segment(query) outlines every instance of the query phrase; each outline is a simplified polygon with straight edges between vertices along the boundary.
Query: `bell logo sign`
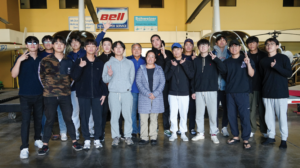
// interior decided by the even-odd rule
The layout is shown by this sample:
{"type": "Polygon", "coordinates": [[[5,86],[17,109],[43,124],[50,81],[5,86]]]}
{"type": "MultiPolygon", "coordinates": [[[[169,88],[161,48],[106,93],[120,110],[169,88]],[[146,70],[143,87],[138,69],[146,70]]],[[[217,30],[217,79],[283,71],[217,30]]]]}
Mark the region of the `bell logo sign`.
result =
{"type": "Polygon", "coordinates": [[[102,22],[103,23],[107,23],[105,22],[110,21],[112,22],[110,29],[128,29],[128,8],[96,8],[97,10],[97,16],[99,20],[99,24],[96,26],[99,28],[103,28],[102,22]]]}

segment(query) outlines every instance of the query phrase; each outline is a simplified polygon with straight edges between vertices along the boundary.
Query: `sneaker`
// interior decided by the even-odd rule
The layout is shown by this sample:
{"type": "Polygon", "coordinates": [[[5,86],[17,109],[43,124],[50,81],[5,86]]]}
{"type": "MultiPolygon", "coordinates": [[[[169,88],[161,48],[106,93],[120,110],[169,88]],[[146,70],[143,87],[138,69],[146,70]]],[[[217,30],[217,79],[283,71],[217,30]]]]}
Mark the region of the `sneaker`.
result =
{"type": "Polygon", "coordinates": [[[177,138],[177,136],[174,132],[169,139],[169,141],[175,141],[177,138]]]}
{"type": "Polygon", "coordinates": [[[251,131],[250,137],[253,137],[254,135],[253,131],[252,133],[251,131]]]}
{"type": "Polygon", "coordinates": [[[121,135],[120,139],[122,140],[126,140],[125,139],[124,135],[121,135]]]}
{"type": "Polygon", "coordinates": [[[149,141],[141,139],[139,142],[139,145],[145,145],[149,143],[149,141]]]}
{"type": "Polygon", "coordinates": [[[66,133],[61,133],[61,141],[67,141],[68,137],[67,137],[66,133]]]}
{"type": "Polygon", "coordinates": [[[116,137],[113,139],[112,146],[117,146],[119,144],[120,140],[120,138],[118,137],[116,137]]]}
{"type": "Polygon", "coordinates": [[[211,140],[212,140],[214,144],[219,144],[219,141],[216,135],[211,135],[211,140]]]}
{"type": "Polygon", "coordinates": [[[179,129],[176,133],[178,134],[176,135],[181,135],[181,133],[179,129]]]}
{"type": "Polygon", "coordinates": [[[82,146],[83,145],[79,144],[77,141],[73,143],[72,148],[76,151],[81,151],[82,150],[82,146]]]}
{"type": "Polygon", "coordinates": [[[273,144],[277,141],[274,140],[276,139],[270,138],[266,139],[262,144],[263,145],[273,144]]]}
{"type": "Polygon", "coordinates": [[[137,138],[137,134],[134,133],[130,135],[132,135],[132,138],[137,138]]]}
{"type": "Polygon", "coordinates": [[[101,143],[100,144],[100,140],[95,140],[94,143],[94,145],[96,149],[101,148],[103,147],[101,143]]]}
{"type": "Polygon", "coordinates": [[[287,148],[287,146],[286,141],[282,140],[281,139],[281,143],[279,147],[279,148],[283,149],[287,148]]]}
{"type": "Polygon", "coordinates": [[[20,158],[23,159],[27,159],[29,157],[29,153],[28,148],[23,148],[20,153],[20,158]]]}
{"type": "Polygon", "coordinates": [[[131,138],[132,137],[128,137],[125,139],[125,143],[128,145],[133,145],[134,143],[131,138]]]}
{"type": "Polygon", "coordinates": [[[40,150],[39,148],[38,155],[45,155],[49,150],[48,146],[44,145],[43,146],[40,150]]]}
{"type": "Polygon", "coordinates": [[[165,130],[164,133],[166,136],[171,137],[172,134],[171,133],[169,130],[165,130]]]}
{"type": "Polygon", "coordinates": [[[192,141],[197,141],[205,138],[205,137],[203,133],[199,133],[194,137],[193,136],[192,141]]]}
{"type": "Polygon", "coordinates": [[[43,142],[40,140],[36,140],[34,144],[36,147],[41,148],[43,147],[43,142]]]}
{"type": "Polygon", "coordinates": [[[228,127],[223,127],[221,133],[222,133],[224,137],[228,137],[229,135],[227,128],[228,127]]]}
{"type": "Polygon", "coordinates": [[[184,141],[189,141],[188,137],[184,134],[186,133],[184,133],[181,135],[181,139],[184,141]]]}
{"type": "Polygon", "coordinates": [[[83,149],[88,150],[89,150],[91,145],[90,142],[92,141],[88,140],[85,140],[84,143],[83,149]]]}
{"type": "Polygon", "coordinates": [[[198,133],[194,130],[196,129],[191,129],[190,133],[191,131],[191,135],[196,135],[198,133]]]}

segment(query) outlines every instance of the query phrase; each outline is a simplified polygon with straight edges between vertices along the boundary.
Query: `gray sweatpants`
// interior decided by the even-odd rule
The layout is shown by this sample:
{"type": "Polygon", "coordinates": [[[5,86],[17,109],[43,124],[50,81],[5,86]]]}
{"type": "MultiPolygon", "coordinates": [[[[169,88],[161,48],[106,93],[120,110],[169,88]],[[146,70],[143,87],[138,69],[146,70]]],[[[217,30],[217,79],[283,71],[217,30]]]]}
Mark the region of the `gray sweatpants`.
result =
{"type": "Polygon", "coordinates": [[[111,112],[111,121],[110,119],[111,126],[111,130],[112,138],[118,137],[122,137],[120,136],[119,127],[119,119],[122,111],[122,113],[123,117],[125,121],[124,126],[124,137],[131,137],[132,129],[132,121],[131,116],[132,110],[133,98],[131,92],[120,93],[116,93],[110,92],[108,98],[109,107],[111,112]]]}
{"type": "Polygon", "coordinates": [[[205,107],[207,107],[209,117],[210,129],[210,134],[217,134],[218,130],[217,125],[217,119],[216,121],[217,115],[217,105],[216,107],[217,101],[217,91],[209,91],[205,92],[196,92],[196,116],[197,132],[202,133],[204,133],[204,121],[205,107]]]}
{"type": "Polygon", "coordinates": [[[279,121],[279,126],[281,134],[281,139],[285,141],[287,140],[288,134],[287,114],[287,98],[278,99],[264,98],[263,99],[263,100],[265,108],[265,118],[266,124],[268,128],[268,134],[269,138],[273,138],[274,140],[276,133],[276,122],[275,113],[279,121]]]}

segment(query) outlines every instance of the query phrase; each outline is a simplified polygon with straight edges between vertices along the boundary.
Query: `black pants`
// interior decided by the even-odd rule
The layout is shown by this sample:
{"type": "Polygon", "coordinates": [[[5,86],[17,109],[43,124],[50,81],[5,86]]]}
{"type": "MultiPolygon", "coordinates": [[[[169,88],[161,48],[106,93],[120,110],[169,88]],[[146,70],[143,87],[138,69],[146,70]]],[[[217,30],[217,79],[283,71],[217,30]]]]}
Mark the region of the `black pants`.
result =
{"type": "Polygon", "coordinates": [[[165,110],[163,114],[163,124],[164,130],[169,130],[170,128],[170,112],[168,98],[169,87],[169,83],[167,81],[165,84],[165,87],[163,91],[164,106],[165,110]]]}
{"type": "Polygon", "coordinates": [[[104,139],[105,125],[106,125],[107,117],[109,109],[108,102],[108,97],[107,95],[103,104],[102,120],[102,133],[104,133],[100,136],[100,140],[104,139]]]}
{"type": "MultiPolygon", "coordinates": [[[[217,97],[217,111],[218,113],[216,113],[219,114],[219,109],[218,111],[219,105],[221,101],[223,111],[222,124],[222,128],[225,127],[227,127],[229,121],[228,120],[227,104],[226,99],[226,95],[225,91],[220,91],[219,89],[217,97]]],[[[217,128],[219,124],[218,119],[218,115],[217,116],[217,128]]]]}
{"type": "Polygon", "coordinates": [[[20,148],[21,151],[24,148],[28,148],[29,146],[29,133],[30,127],[31,113],[33,110],[34,126],[34,132],[35,130],[34,140],[39,140],[41,139],[41,135],[42,125],[41,125],[43,113],[43,96],[41,95],[27,96],[21,96],[20,94],[20,101],[22,116],[21,135],[22,144],[20,148]]]}
{"type": "Polygon", "coordinates": [[[189,109],[189,113],[188,111],[189,115],[189,131],[192,131],[190,130],[195,129],[195,125],[196,111],[196,106],[194,98],[193,100],[190,94],[189,109]]]}
{"type": "Polygon", "coordinates": [[[59,104],[60,107],[62,112],[63,118],[66,124],[68,133],[70,136],[72,140],[76,140],[76,136],[74,122],[73,124],[72,117],[73,108],[72,106],[71,97],[69,96],[60,96],[58,97],[44,97],[45,113],[45,115],[47,119],[45,124],[44,131],[43,142],[45,143],[49,143],[50,137],[51,139],[52,130],[55,119],[57,112],[57,108],[59,104]]]}
{"type": "Polygon", "coordinates": [[[100,98],[78,98],[79,106],[80,110],[81,124],[81,128],[83,136],[85,140],[90,140],[89,125],[89,120],[91,112],[91,108],[94,121],[94,131],[95,129],[94,138],[95,140],[99,140],[100,137],[103,136],[102,121],[103,105],[101,105],[101,103],[100,98]]]}

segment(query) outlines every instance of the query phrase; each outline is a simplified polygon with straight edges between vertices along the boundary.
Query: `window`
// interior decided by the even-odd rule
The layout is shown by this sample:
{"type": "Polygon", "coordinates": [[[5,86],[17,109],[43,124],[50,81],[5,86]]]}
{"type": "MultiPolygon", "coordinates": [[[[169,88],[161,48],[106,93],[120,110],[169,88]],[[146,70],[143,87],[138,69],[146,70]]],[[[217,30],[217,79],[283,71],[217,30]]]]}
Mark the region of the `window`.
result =
{"type": "Polygon", "coordinates": [[[139,8],[164,8],[164,0],[139,0],[139,8]]]}
{"type": "Polygon", "coordinates": [[[62,9],[78,9],[78,0],[59,0],[59,8],[62,9]]]}
{"type": "Polygon", "coordinates": [[[20,0],[20,5],[21,9],[47,9],[47,0],[20,0]]]}
{"type": "Polygon", "coordinates": [[[283,7],[300,7],[300,0],[283,0],[283,7]]]}
{"type": "MultiPolygon", "coordinates": [[[[236,6],[236,0],[219,0],[219,6],[236,6]]],[[[211,6],[213,6],[213,0],[211,2],[211,6]]]]}

